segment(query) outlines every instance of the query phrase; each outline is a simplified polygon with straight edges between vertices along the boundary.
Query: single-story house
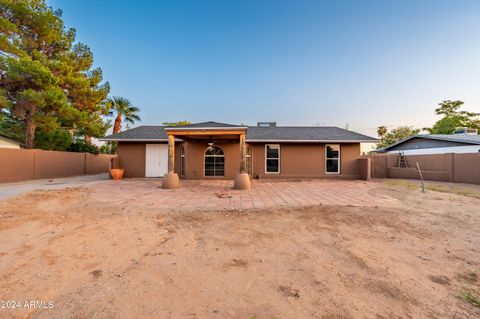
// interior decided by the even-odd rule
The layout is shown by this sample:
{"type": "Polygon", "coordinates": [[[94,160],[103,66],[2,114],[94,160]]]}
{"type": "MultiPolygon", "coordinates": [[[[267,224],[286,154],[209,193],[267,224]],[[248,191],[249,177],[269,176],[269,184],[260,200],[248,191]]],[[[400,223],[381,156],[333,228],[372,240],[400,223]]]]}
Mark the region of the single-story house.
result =
{"type": "Polygon", "coordinates": [[[440,154],[449,153],[476,153],[480,152],[480,135],[469,133],[459,133],[455,134],[420,134],[409,137],[389,146],[377,150],[376,152],[383,153],[397,153],[401,152],[405,155],[440,154]]]}
{"type": "Polygon", "coordinates": [[[21,143],[8,137],[4,135],[0,134],[0,148],[4,148],[19,149],[21,148],[21,143]]]}
{"type": "Polygon", "coordinates": [[[104,141],[117,141],[120,164],[125,170],[125,177],[161,177],[168,173],[174,173],[183,179],[236,179],[240,173],[251,178],[345,178],[354,179],[359,177],[360,143],[378,141],[371,137],[337,127],[313,126],[277,126],[275,122],[261,122],[256,126],[234,125],[210,121],[177,127],[159,126],[140,126],[103,138],[104,141]]]}

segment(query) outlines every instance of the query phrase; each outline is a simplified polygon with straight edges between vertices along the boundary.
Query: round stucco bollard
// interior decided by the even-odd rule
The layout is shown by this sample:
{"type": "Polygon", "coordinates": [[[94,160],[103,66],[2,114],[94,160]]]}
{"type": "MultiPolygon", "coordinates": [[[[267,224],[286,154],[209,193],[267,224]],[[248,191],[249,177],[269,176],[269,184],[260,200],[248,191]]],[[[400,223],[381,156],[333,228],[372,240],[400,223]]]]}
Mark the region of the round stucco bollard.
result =
{"type": "Polygon", "coordinates": [[[174,173],[168,173],[163,177],[162,184],[162,188],[165,189],[174,189],[179,187],[179,178],[178,174],[174,173]]]}
{"type": "Polygon", "coordinates": [[[237,189],[242,190],[246,190],[250,189],[251,185],[250,178],[248,174],[244,173],[240,173],[236,175],[234,182],[234,188],[237,189]]]}

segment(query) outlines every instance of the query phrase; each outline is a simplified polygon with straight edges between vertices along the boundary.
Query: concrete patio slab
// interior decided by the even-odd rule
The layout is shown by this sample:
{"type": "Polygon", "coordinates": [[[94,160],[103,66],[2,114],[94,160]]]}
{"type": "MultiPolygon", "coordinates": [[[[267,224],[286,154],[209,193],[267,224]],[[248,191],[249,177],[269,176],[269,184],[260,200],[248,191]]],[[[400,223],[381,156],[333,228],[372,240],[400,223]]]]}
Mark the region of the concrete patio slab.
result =
{"type": "Polygon", "coordinates": [[[398,203],[396,199],[376,195],[372,189],[379,183],[374,181],[338,180],[313,180],[291,181],[253,180],[251,190],[238,190],[232,189],[232,181],[218,180],[207,181],[203,180],[182,180],[180,188],[173,190],[161,189],[161,179],[128,179],[120,181],[104,181],[93,184],[96,200],[101,200],[101,197],[117,200],[124,203],[127,208],[130,201],[135,201],[136,206],[140,204],[153,210],[168,211],[243,210],[259,209],[276,207],[280,208],[301,207],[315,205],[336,205],[369,206],[390,205],[398,203]]]}

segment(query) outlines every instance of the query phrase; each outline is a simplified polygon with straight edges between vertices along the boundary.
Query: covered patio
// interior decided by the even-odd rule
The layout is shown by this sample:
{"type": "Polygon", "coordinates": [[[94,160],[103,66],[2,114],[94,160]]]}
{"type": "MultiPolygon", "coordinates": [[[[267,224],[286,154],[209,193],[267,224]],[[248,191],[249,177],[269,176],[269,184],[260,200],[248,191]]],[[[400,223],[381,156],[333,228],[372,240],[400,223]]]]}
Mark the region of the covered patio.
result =
{"type": "Polygon", "coordinates": [[[234,188],[241,190],[250,189],[250,178],[246,171],[246,137],[247,127],[173,127],[165,129],[168,139],[168,172],[163,179],[162,184],[162,188],[167,189],[173,189],[178,188],[180,184],[180,180],[178,175],[175,171],[175,144],[176,138],[186,142],[203,142],[208,144],[210,149],[220,142],[224,142],[239,143],[239,167],[234,179],[234,188]]]}

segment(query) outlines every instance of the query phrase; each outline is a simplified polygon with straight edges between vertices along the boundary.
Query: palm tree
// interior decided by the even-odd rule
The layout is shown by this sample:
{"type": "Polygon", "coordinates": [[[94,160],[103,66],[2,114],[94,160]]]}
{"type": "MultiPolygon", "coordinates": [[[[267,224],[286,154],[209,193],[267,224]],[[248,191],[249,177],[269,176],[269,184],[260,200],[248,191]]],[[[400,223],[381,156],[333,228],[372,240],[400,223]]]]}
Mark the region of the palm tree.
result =
{"type": "Polygon", "coordinates": [[[387,127],[385,126],[379,126],[377,129],[377,133],[379,137],[383,137],[387,132],[387,127]]]}
{"type": "Polygon", "coordinates": [[[127,99],[122,97],[116,96],[112,96],[114,97],[109,98],[107,102],[110,108],[109,116],[114,116],[115,113],[116,115],[113,130],[113,134],[120,133],[122,121],[123,119],[126,123],[133,124],[137,121],[141,120],[138,113],[141,110],[137,107],[132,105],[132,103],[127,99]]]}

